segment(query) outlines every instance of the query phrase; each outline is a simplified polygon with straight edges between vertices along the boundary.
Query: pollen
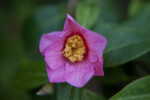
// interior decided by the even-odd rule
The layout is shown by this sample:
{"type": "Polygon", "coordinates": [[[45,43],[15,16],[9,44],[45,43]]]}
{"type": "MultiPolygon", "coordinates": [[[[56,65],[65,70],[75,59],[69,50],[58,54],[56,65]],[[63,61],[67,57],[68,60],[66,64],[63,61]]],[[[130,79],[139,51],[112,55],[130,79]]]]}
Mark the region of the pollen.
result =
{"type": "Polygon", "coordinates": [[[80,38],[82,37],[78,35],[74,35],[68,38],[66,43],[65,46],[64,50],[62,52],[63,56],[67,58],[72,62],[78,61],[82,61],[84,57],[84,55],[86,52],[86,50],[84,42],[82,38],[80,38]]]}

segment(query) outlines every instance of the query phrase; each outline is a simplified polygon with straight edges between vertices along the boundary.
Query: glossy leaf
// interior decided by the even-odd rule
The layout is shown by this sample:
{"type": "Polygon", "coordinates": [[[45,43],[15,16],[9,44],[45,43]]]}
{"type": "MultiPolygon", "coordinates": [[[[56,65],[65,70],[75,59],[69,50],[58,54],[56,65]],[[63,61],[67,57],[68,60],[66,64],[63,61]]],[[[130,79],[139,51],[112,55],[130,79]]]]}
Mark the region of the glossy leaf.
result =
{"type": "Polygon", "coordinates": [[[135,31],[131,29],[127,29],[126,27],[126,29],[122,29],[110,32],[106,34],[103,34],[107,39],[108,42],[107,47],[104,53],[104,67],[110,67],[122,64],[129,61],[134,59],[144,54],[150,50],[150,35],[146,33],[142,33],[135,31]]]}
{"type": "Polygon", "coordinates": [[[149,100],[150,98],[150,86],[149,88],[150,80],[150,76],[148,76],[143,78],[142,78],[135,81],[131,83],[124,88],[118,93],[114,96],[109,99],[111,100],[149,100]]]}
{"type": "Polygon", "coordinates": [[[21,88],[29,90],[37,87],[42,85],[47,82],[49,82],[48,79],[46,72],[45,63],[40,61],[26,60],[22,63],[22,64],[21,68],[18,73],[17,76],[16,81],[16,85],[21,88]]]}
{"type": "Polygon", "coordinates": [[[77,6],[76,13],[76,19],[79,24],[86,28],[90,28],[94,25],[98,18],[99,14],[99,8],[97,2],[89,2],[85,1],[83,2],[79,2],[77,6]]]}
{"type": "MultiPolygon", "coordinates": [[[[110,25],[109,27],[105,26],[102,26],[106,28],[105,30],[98,27],[102,25],[101,24],[95,28],[95,31],[102,34],[106,37],[108,42],[107,45],[106,49],[104,53],[104,67],[110,67],[120,65],[137,58],[142,55],[150,51],[150,36],[149,32],[150,26],[149,28],[150,16],[150,11],[149,13],[150,4],[147,4],[147,5],[142,13],[134,19],[129,21],[125,23],[120,25],[119,27],[118,23],[116,27],[115,27],[112,25],[114,24],[109,24],[110,25]]],[[[103,24],[106,25],[108,25],[107,24],[103,24]]]]}

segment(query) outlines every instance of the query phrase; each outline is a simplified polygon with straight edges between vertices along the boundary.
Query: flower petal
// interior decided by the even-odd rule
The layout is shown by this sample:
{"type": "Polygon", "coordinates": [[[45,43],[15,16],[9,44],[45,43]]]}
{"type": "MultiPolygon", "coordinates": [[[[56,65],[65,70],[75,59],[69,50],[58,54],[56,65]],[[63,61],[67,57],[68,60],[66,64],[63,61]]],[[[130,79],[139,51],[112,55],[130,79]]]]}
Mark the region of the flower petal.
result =
{"type": "Polygon", "coordinates": [[[104,39],[106,38],[101,35],[95,32],[89,31],[91,30],[86,29],[86,33],[83,34],[86,41],[88,45],[89,51],[89,52],[93,51],[91,52],[96,52],[96,53],[98,56],[100,60],[103,54],[104,49],[106,45],[107,41],[108,40],[104,39]]]}
{"type": "Polygon", "coordinates": [[[89,53],[89,58],[90,62],[97,62],[99,58],[98,57],[96,53],[91,51],[89,53]]]}
{"type": "Polygon", "coordinates": [[[67,82],[72,85],[77,87],[81,87],[83,86],[90,80],[94,73],[94,67],[95,65],[87,61],[86,62],[82,62],[74,64],[71,64],[67,63],[66,66],[66,72],[64,77],[67,82]]]}
{"type": "Polygon", "coordinates": [[[53,43],[55,44],[51,44],[47,49],[45,53],[45,60],[47,65],[52,69],[59,69],[57,68],[61,67],[65,66],[66,60],[63,56],[62,54],[62,50],[61,52],[63,45],[63,43],[53,43]]]}
{"type": "Polygon", "coordinates": [[[103,58],[101,58],[97,63],[95,68],[94,70],[95,72],[94,71],[94,76],[104,76],[103,65],[103,58]]]}
{"type": "Polygon", "coordinates": [[[84,28],[77,23],[69,14],[67,14],[67,18],[65,22],[63,31],[67,34],[66,35],[71,34],[74,33],[72,34],[77,34],[81,33],[81,32],[84,28]]]}
{"type": "Polygon", "coordinates": [[[39,46],[41,54],[45,55],[44,54],[48,46],[58,41],[60,41],[61,38],[63,34],[62,33],[64,32],[58,31],[57,32],[53,32],[46,34],[42,35],[40,42],[40,46],[39,46]]]}
{"type": "Polygon", "coordinates": [[[49,80],[51,83],[60,82],[65,82],[64,75],[65,71],[65,67],[61,67],[58,69],[54,70],[50,69],[51,68],[47,65],[46,67],[49,80]]]}

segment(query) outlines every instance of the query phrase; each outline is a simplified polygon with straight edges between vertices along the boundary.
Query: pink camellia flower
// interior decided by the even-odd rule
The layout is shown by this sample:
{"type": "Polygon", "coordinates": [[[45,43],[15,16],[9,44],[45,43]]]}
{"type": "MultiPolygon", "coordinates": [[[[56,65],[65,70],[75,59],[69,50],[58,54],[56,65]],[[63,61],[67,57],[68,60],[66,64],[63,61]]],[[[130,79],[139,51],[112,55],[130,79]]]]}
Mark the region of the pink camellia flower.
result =
{"type": "Polygon", "coordinates": [[[84,28],[77,23],[70,15],[67,15],[67,18],[64,27],[63,31],[59,31],[53,32],[46,34],[43,35],[40,41],[40,50],[41,54],[45,56],[46,65],[48,77],[51,83],[66,82],[76,87],[81,87],[85,85],[92,77],[93,76],[104,76],[103,67],[103,52],[107,42],[105,38],[101,35],[84,28]]]}

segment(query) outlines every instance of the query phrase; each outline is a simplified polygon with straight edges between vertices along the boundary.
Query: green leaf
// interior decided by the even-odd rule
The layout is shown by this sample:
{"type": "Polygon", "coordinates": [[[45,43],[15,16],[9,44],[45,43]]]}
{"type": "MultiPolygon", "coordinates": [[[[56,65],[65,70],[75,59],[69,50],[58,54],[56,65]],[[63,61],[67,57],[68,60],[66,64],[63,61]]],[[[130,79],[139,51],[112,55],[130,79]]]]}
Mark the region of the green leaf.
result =
{"type": "Polygon", "coordinates": [[[149,100],[150,98],[150,86],[149,88],[150,82],[150,76],[148,76],[143,78],[142,78],[135,81],[131,83],[124,88],[118,93],[114,96],[109,99],[111,100],[149,100]]]}
{"type": "Polygon", "coordinates": [[[98,18],[99,12],[99,8],[97,3],[95,2],[90,2],[84,1],[86,2],[79,2],[77,6],[76,15],[76,19],[79,24],[86,28],[91,28],[95,23],[98,18]]]}
{"type": "Polygon", "coordinates": [[[76,18],[77,22],[81,24],[83,26],[87,28],[91,28],[95,23],[103,25],[103,23],[116,23],[120,22],[123,18],[123,13],[122,8],[118,5],[122,4],[119,2],[122,0],[114,0],[112,3],[111,0],[83,0],[84,1],[80,2],[79,3],[77,6],[76,14],[76,18]]]}
{"type": "Polygon", "coordinates": [[[142,11],[140,12],[142,13],[140,13],[135,17],[129,20],[124,23],[124,27],[132,27],[132,29],[140,31],[149,32],[150,30],[150,26],[149,28],[150,24],[150,10],[149,12],[150,6],[150,2],[147,2],[144,7],[142,11]]]}
{"type": "Polygon", "coordinates": [[[150,65],[150,61],[149,63],[150,59],[150,52],[149,52],[144,55],[137,59],[136,60],[136,61],[144,63],[150,65]]]}
{"type": "Polygon", "coordinates": [[[89,90],[85,89],[84,88],[82,96],[83,94],[82,99],[83,100],[105,100],[103,97],[89,90]]]}
{"type": "Polygon", "coordinates": [[[120,25],[118,24],[106,24],[108,23],[102,25],[101,22],[95,29],[95,31],[104,35],[107,39],[108,43],[107,42],[107,47],[104,53],[104,67],[111,67],[120,65],[135,59],[141,56],[150,51],[150,45],[149,47],[150,39],[150,33],[149,35],[150,27],[150,13],[149,11],[150,7],[150,3],[148,3],[145,7],[143,11],[140,15],[135,18],[124,23],[120,25]],[[102,26],[102,28],[100,27],[102,26]]]}
{"type": "Polygon", "coordinates": [[[96,0],[100,3],[98,3],[99,5],[99,10],[100,8],[99,12],[100,11],[99,17],[97,21],[99,23],[114,22],[114,23],[119,22],[123,19],[123,13],[124,15],[123,11],[124,12],[122,8],[121,7],[121,2],[120,4],[121,0],[113,0],[113,3],[112,0],[96,0]]]}
{"type": "Polygon", "coordinates": [[[131,80],[131,76],[129,77],[123,68],[123,66],[120,67],[110,68],[106,70],[105,71],[105,76],[100,78],[99,79],[99,83],[107,85],[111,85],[121,83],[127,82],[131,80]],[[115,78],[115,82],[114,80],[115,78]]]}
{"type": "Polygon", "coordinates": [[[120,29],[110,32],[106,34],[103,34],[107,39],[108,42],[107,47],[104,53],[104,67],[110,67],[119,65],[125,63],[138,57],[144,54],[150,50],[150,35],[146,33],[140,32],[135,31],[129,28],[124,28],[126,29],[120,29]]]}
{"type": "Polygon", "coordinates": [[[61,31],[63,28],[63,26],[65,19],[66,14],[64,12],[63,8],[62,8],[59,6],[52,5],[49,5],[45,6],[38,8],[35,12],[31,17],[31,18],[28,19],[27,23],[25,23],[24,28],[24,39],[26,43],[26,46],[31,49],[32,48],[36,49],[37,47],[38,49],[40,38],[42,35],[43,34],[44,34],[54,31],[61,31]]]}
{"type": "Polygon", "coordinates": [[[146,3],[145,1],[141,0],[131,0],[128,8],[128,13],[129,17],[135,17],[137,15],[143,10],[146,3]]]}
{"type": "Polygon", "coordinates": [[[47,82],[48,82],[48,78],[47,77],[45,63],[40,61],[26,60],[24,61],[23,62],[21,66],[21,69],[19,71],[17,75],[16,81],[16,85],[21,88],[28,90],[35,88],[47,82]]]}
{"type": "Polygon", "coordinates": [[[96,31],[103,34],[106,34],[118,28],[119,28],[120,24],[114,23],[109,23],[105,22],[107,23],[101,23],[97,25],[94,29],[94,31],[96,31]]]}
{"type": "Polygon", "coordinates": [[[97,94],[95,94],[95,93],[85,89],[84,90],[81,88],[77,88],[70,85],[66,83],[57,83],[56,82],[54,91],[55,95],[55,100],[103,100],[105,99],[97,94]]]}
{"type": "Polygon", "coordinates": [[[104,26],[102,26],[106,29],[98,28],[103,25],[102,24],[98,25],[94,30],[104,35],[107,39],[107,45],[106,49],[104,53],[104,67],[111,67],[126,63],[137,58],[150,51],[150,33],[149,35],[150,27],[149,29],[150,23],[150,11],[149,13],[150,4],[147,4],[147,5],[142,13],[138,16],[132,20],[127,21],[127,22],[120,25],[120,28],[118,23],[115,27],[113,25],[115,24],[104,24],[104,26]],[[109,27],[107,26],[110,25],[109,27]]]}

